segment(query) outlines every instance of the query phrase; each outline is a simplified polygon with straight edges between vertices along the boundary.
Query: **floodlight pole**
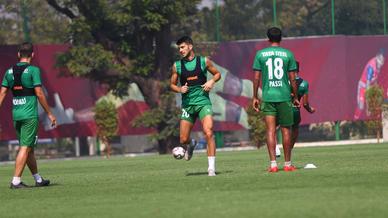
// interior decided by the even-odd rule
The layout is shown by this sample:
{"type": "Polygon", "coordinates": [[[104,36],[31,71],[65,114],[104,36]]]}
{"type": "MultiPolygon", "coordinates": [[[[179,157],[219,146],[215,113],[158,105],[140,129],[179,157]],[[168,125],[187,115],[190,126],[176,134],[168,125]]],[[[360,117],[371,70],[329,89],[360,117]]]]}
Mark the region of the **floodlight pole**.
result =
{"type": "Polygon", "coordinates": [[[219,42],[221,41],[220,30],[220,13],[219,4],[219,0],[216,0],[216,6],[215,4],[216,9],[215,7],[216,11],[216,41],[219,42]]]}
{"type": "Polygon", "coordinates": [[[340,140],[340,121],[336,121],[335,124],[335,136],[337,141],[340,140]]]}
{"type": "Polygon", "coordinates": [[[382,0],[383,6],[383,17],[384,31],[384,35],[388,34],[387,33],[386,22],[387,17],[386,19],[386,0],[382,0]]]}
{"type": "Polygon", "coordinates": [[[333,35],[337,34],[335,32],[335,12],[334,8],[335,10],[334,4],[334,0],[331,0],[331,16],[332,20],[331,18],[332,24],[332,35],[333,35]]]}
{"type": "MultiPolygon", "coordinates": [[[[334,0],[331,0],[331,13],[332,29],[332,35],[335,35],[336,34],[335,29],[335,9],[334,2],[335,4],[334,0]]],[[[340,140],[340,121],[335,121],[335,138],[337,141],[340,140]]]]}
{"type": "Polygon", "coordinates": [[[276,26],[277,26],[277,11],[276,4],[276,0],[273,0],[273,25],[276,26]]]}
{"type": "Polygon", "coordinates": [[[31,41],[29,26],[29,18],[27,14],[27,9],[26,0],[21,0],[20,3],[21,9],[21,13],[23,20],[23,25],[24,41],[28,42],[32,42],[31,41]]]}

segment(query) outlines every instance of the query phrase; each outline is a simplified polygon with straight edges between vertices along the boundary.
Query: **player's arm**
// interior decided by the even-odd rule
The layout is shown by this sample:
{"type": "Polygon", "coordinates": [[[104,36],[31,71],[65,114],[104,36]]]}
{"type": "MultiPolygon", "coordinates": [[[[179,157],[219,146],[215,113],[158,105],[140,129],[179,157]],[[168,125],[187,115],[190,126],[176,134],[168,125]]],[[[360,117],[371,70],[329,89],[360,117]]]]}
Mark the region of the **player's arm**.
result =
{"type": "Polygon", "coordinates": [[[177,85],[178,81],[178,72],[177,74],[175,63],[172,67],[171,74],[170,83],[170,87],[172,91],[179,93],[186,93],[188,90],[187,82],[184,86],[180,87],[177,85]]]}
{"type": "Polygon", "coordinates": [[[206,58],[206,68],[213,76],[213,78],[208,81],[204,84],[202,86],[204,91],[208,91],[207,92],[211,90],[216,82],[221,79],[221,74],[218,70],[214,65],[212,61],[208,58],[206,58]]]}
{"type": "Polygon", "coordinates": [[[253,88],[253,98],[252,105],[255,111],[257,112],[259,111],[260,99],[258,97],[258,89],[261,85],[261,71],[254,70],[253,88]]]}
{"type": "Polygon", "coordinates": [[[47,101],[42,88],[41,86],[35,86],[34,89],[36,95],[41,105],[47,114],[51,122],[51,126],[54,127],[56,126],[56,117],[52,114],[47,102],[47,101]]]}
{"type": "Polygon", "coordinates": [[[298,107],[300,107],[300,104],[297,97],[298,96],[297,93],[297,89],[296,76],[296,72],[294,71],[290,71],[289,74],[289,78],[292,90],[292,92],[293,104],[298,107]]]}
{"type": "Polygon", "coordinates": [[[0,93],[0,108],[6,95],[8,90],[8,88],[4,86],[1,86],[0,93]]]}
{"type": "Polygon", "coordinates": [[[310,106],[309,103],[308,98],[308,94],[304,94],[302,98],[303,100],[303,106],[306,110],[307,111],[310,113],[314,113],[316,110],[315,108],[310,106]]]}

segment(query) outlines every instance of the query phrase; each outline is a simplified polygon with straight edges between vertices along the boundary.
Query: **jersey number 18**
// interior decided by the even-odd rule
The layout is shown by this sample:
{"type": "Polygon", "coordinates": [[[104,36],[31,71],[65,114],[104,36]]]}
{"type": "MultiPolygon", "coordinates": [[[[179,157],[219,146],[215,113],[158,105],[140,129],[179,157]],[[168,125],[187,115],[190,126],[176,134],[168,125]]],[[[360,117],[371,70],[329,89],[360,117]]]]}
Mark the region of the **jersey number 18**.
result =
{"type": "Polygon", "coordinates": [[[274,60],[271,58],[270,58],[266,61],[265,65],[266,64],[268,70],[268,74],[269,80],[273,80],[274,79],[273,77],[275,76],[277,80],[281,80],[284,74],[283,65],[283,59],[279,58],[275,58],[274,60]]]}

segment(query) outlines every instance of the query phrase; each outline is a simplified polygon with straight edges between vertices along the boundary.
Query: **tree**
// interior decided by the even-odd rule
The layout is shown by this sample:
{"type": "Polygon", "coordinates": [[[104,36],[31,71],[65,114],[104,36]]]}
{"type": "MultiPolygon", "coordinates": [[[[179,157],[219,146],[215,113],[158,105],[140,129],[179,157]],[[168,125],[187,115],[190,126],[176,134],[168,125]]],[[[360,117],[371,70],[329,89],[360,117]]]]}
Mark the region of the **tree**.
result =
{"type": "MultiPolygon", "coordinates": [[[[142,116],[137,117],[133,123],[135,127],[143,126],[144,127],[155,127],[160,129],[161,131],[151,134],[151,139],[158,141],[165,139],[169,137],[175,137],[178,141],[179,135],[179,128],[180,116],[181,110],[177,107],[170,108],[172,104],[169,104],[175,100],[175,95],[171,95],[170,93],[161,94],[161,102],[158,108],[154,108],[145,112],[142,116]],[[166,111],[170,111],[172,113],[166,113],[166,111]]],[[[175,142],[171,142],[175,144],[167,144],[166,148],[168,151],[177,145],[175,142]]]]}
{"type": "MultiPolygon", "coordinates": [[[[165,84],[170,75],[170,67],[172,63],[173,52],[172,47],[173,30],[179,30],[185,20],[197,12],[196,5],[200,0],[157,0],[149,1],[127,0],[97,0],[93,1],[79,0],[46,0],[52,7],[72,20],[69,30],[72,45],[69,51],[59,57],[58,64],[67,68],[72,76],[85,77],[108,85],[111,90],[118,96],[125,96],[129,82],[133,82],[137,84],[151,110],[158,109],[163,103],[165,110],[158,110],[161,121],[152,125],[159,134],[170,126],[168,118],[176,112],[175,98],[161,98],[163,93],[173,94],[165,84]]],[[[174,134],[158,138],[159,152],[164,153],[168,151],[167,146],[176,144],[179,140],[174,134]]]]}
{"type": "Polygon", "coordinates": [[[118,120],[118,116],[115,104],[105,99],[101,99],[103,100],[98,101],[93,111],[95,113],[94,117],[97,127],[97,135],[100,140],[107,146],[106,151],[106,155],[109,159],[111,152],[111,146],[110,141],[114,135],[115,137],[117,133],[118,120]]]}
{"type": "Polygon", "coordinates": [[[0,44],[19,44],[24,41],[23,26],[23,18],[22,3],[24,3],[26,8],[25,13],[31,40],[34,43],[62,43],[66,41],[66,32],[71,20],[59,13],[47,4],[40,2],[42,1],[26,0],[20,0],[16,1],[12,0],[0,0],[0,44]]]}
{"type": "Polygon", "coordinates": [[[376,84],[371,86],[367,89],[365,94],[366,98],[368,116],[370,117],[370,120],[367,122],[368,130],[375,132],[377,137],[378,143],[379,141],[382,129],[382,106],[384,99],[384,90],[378,85],[376,84]]]}
{"type": "MultiPolygon", "coordinates": [[[[267,27],[272,24],[272,1],[250,0],[224,0],[223,3],[219,5],[220,9],[220,27],[221,39],[225,41],[233,40],[248,39],[261,38],[265,37],[267,27]]],[[[202,9],[200,13],[196,17],[196,26],[195,36],[205,41],[215,41],[216,29],[216,16],[215,18],[216,11],[215,4],[211,9],[206,7],[202,9]],[[206,33],[206,36],[201,35],[198,33],[206,33]]]]}
{"type": "MultiPolygon", "coordinates": [[[[224,0],[220,7],[221,38],[226,41],[229,40],[239,40],[259,38],[266,38],[266,29],[274,24],[273,17],[273,1],[259,0],[224,0]]],[[[277,25],[283,29],[284,36],[288,37],[318,35],[332,35],[331,8],[331,0],[277,0],[277,25]]],[[[337,34],[357,35],[374,34],[383,34],[383,17],[382,2],[379,0],[363,1],[345,0],[335,0],[335,25],[337,34]]],[[[195,30],[193,33],[199,39],[207,41],[215,40],[216,15],[214,4],[212,8],[204,7],[196,17],[194,26],[195,30]]]]}
{"type": "Polygon", "coordinates": [[[264,116],[262,112],[256,112],[253,108],[252,106],[249,106],[247,110],[248,116],[248,122],[250,127],[250,137],[252,141],[258,148],[264,145],[265,144],[266,132],[266,128],[264,120],[264,116]]]}
{"type": "MultiPolygon", "coordinates": [[[[328,35],[332,34],[331,5],[331,0],[302,0],[298,1],[290,0],[285,0],[281,1],[278,1],[278,19],[280,25],[288,36],[328,35]]],[[[364,1],[342,0],[335,0],[334,9],[336,34],[356,35],[375,34],[383,34],[383,27],[382,2],[379,0],[364,1]]]]}

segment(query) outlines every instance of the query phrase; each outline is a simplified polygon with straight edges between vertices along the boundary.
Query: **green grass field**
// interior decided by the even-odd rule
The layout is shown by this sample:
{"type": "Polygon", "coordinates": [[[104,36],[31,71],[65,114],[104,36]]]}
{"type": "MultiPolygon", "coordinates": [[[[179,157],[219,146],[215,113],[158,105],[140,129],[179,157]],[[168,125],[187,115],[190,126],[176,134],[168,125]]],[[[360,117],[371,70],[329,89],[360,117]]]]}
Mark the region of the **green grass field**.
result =
{"type": "MultiPolygon", "coordinates": [[[[305,148],[295,148],[294,153],[294,163],[299,169],[307,163],[314,163],[318,169],[301,169],[295,172],[280,172],[272,174],[266,172],[268,161],[266,149],[251,151],[229,152],[219,152],[217,158],[217,167],[218,175],[214,177],[207,177],[207,159],[205,154],[196,154],[191,161],[175,160],[169,155],[136,157],[132,158],[116,157],[109,159],[91,159],[43,161],[39,162],[41,174],[54,182],[50,187],[19,190],[9,190],[9,183],[12,175],[13,165],[0,165],[0,217],[177,217],[344,217],[388,217],[388,144],[369,144],[364,145],[305,148]]],[[[23,180],[28,184],[34,183],[28,169],[23,180]]]]}

